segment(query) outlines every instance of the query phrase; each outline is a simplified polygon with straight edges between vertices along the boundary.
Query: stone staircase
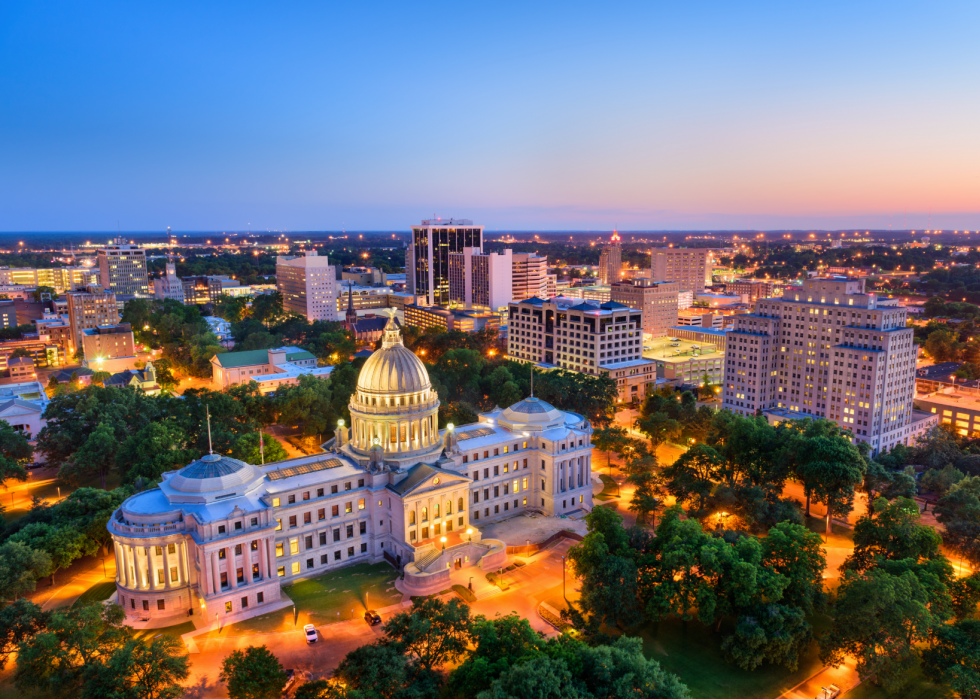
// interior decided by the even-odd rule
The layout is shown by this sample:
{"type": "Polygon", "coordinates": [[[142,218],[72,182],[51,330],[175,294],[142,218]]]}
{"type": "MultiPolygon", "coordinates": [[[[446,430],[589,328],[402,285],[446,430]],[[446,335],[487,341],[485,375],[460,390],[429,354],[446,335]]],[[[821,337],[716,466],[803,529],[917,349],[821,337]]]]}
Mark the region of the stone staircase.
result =
{"type": "Polygon", "coordinates": [[[442,550],[437,548],[434,548],[427,551],[415,560],[415,564],[421,571],[425,571],[430,564],[440,557],[442,550]]]}

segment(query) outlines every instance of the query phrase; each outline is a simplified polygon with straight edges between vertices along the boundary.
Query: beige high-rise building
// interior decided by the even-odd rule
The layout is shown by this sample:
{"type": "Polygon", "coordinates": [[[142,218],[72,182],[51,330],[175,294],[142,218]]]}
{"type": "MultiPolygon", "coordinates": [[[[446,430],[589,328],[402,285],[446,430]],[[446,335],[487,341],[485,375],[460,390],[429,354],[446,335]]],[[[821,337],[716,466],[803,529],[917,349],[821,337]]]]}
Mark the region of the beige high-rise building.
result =
{"type": "Polygon", "coordinates": [[[533,297],[543,298],[547,296],[547,257],[537,255],[533,253],[513,253],[512,258],[512,282],[513,286],[512,297],[513,301],[519,301],[533,297]]]}
{"type": "Polygon", "coordinates": [[[630,308],[643,310],[643,333],[655,337],[663,337],[670,333],[669,329],[678,324],[678,292],[679,286],[677,282],[654,282],[646,277],[612,284],[610,300],[624,304],[630,308]]]}
{"type": "Polygon", "coordinates": [[[149,294],[150,290],[146,264],[145,250],[137,246],[129,244],[124,239],[115,239],[113,243],[97,250],[100,285],[110,292],[117,294],[149,294]]]}
{"type": "Polygon", "coordinates": [[[698,292],[703,290],[710,277],[711,266],[713,265],[713,250],[705,248],[656,248],[651,251],[651,265],[652,279],[656,281],[671,281],[678,282],[680,292],[689,291],[698,292]]]}
{"type": "Polygon", "coordinates": [[[336,321],[340,316],[337,310],[338,286],[335,267],[330,265],[327,257],[318,257],[316,250],[310,250],[299,256],[292,257],[278,256],[276,265],[277,288],[283,296],[283,311],[299,313],[311,321],[319,320],[336,321]]]}
{"type": "Polygon", "coordinates": [[[806,279],[800,287],[787,288],[781,297],[756,301],[754,313],[735,316],[735,328],[728,336],[723,407],[749,416],[761,412],[771,421],[808,417],[830,419],[851,433],[854,441],[868,443],[875,454],[908,440],[914,393],[917,351],[912,328],[906,328],[906,310],[896,301],[865,292],[865,280],[836,277],[806,279]]]}
{"type": "Polygon", "coordinates": [[[106,291],[99,287],[92,286],[85,292],[68,293],[67,298],[68,312],[70,329],[69,346],[66,351],[69,357],[73,356],[77,350],[83,347],[83,339],[84,331],[98,328],[99,326],[116,325],[120,321],[115,294],[106,291]]]}
{"type": "Polygon", "coordinates": [[[617,231],[613,231],[610,241],[608,246],[603,247],[600,257],[599,272],[600,283],[606,285],[620,281],[622,277],[622,250],[620,246],[621,239],[617,231]]]}

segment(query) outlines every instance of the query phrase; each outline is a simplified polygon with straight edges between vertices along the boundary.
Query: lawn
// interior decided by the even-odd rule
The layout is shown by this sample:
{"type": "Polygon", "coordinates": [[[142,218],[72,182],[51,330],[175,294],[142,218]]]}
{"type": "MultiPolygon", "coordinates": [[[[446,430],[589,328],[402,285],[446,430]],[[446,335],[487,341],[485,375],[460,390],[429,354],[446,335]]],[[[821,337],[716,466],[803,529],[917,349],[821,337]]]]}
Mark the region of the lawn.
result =
{"type": "Polygon", "coordinates": [[[619,485],[609,476],[601,473],[599,476],[603,483],[603,490],[594,496],[596,499],[607,500],[615,499],[619,497],[619,485]]]}
{"type": "Polygon", "coordinates": [[[101,602],[107,600],[116,590],[116,584],[114,581],[98,582],[79,596],[72,606],[95,602],[101,602]]]}
{"type": "MultiPolygon", "coordinates": [[[[638,635],[643,639],[645,655],[658,661],[665,670],[675,673],[689,688],[694,699],[713,699],[724,696],[737,697],[741,699],[772,699],[810,677],[822,667],[816,641],[801,659],[797,671],[791,672],[780,666],[765,665],[754,671],[744,671],[725,661],[720,648],[725,626],[719,635],[696,621],[686,622],[672,619],[661,623],[646,625],[638,635]]],[[[812,620],[816,633],[829,624],[827,617],[818,617],[812,620]]]]}
{"type": "MultiPolygon", "coordinates": [[[[91,487],[101,489],[101,482],[97,474],[81,478],[77,484],[71,484],[56,477],[48,479],[35,486],[32,481],[28,490],[17,490],[12,505],[10,492],[0,489],[0,504],[4,505],[3,518],[5,522],[11,523],[25,516],[30,511],[31,497],[36,496],[51,504],[59,498],[59,487],[62,500],[79,487],[91,487]]],[[[121,485],[121,475],[113,470],[107,478],[107,488],[110,490],[121,485]]],[[[17,481],[8,481],[13,485],[22,485],[17,481]]]]}
{"type": "Polygon", "coordinates": [[[385,563],[375,564],[360,564],[282,586],[283,592],[294,602],[296,610],[295,619],[292,607],[241,621],[209,633],[205,637],[215,637],[223,635],[242,635],[283,631],[311,623],[319,625],[360,617],[367,608],[377,609],[402,601],[402,594],[394,588],[394,582],[398,577],[398,572],[385,563]]]}
{"type": "Polygon", "coordinates": [[[951,699],[957,695],[947,687],[934,685],[923,676],[921,670],[917,669],[910,684],[905,688],[895,693],[889,693],[880,687],[876,686],[870,682],[865,682],[847,694],[847,699],[951,699]]]}
{"type": "Polygon", "coordinates": [[[184,634],[195,630],[193,622],[189,621],[167,627],[135,630],[133,634],[134,638],[150,641],[154,638],[159,635],[169,636],[177,638],[184,634]]]}

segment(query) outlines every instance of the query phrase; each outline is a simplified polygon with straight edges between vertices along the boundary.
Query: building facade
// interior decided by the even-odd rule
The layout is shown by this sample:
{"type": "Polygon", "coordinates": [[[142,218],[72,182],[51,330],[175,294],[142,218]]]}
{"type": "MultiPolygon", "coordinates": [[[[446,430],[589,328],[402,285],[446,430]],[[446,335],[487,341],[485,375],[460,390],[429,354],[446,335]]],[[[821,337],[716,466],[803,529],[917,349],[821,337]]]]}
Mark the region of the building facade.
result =
{"type": "Polygon", "coordinates": [[[84,354],[88,363],[101,363],[108,360],[127,359],[135,361],[136,349],[132,329],[130,323],[118,323],[110,325],[102,325],[82,331],[82,337],[84,354]]]}
{"type": "Polygon", "coordinates": [[[474,248],[483,253],[483,226],[475,226],[472,221],[464,219],[433,219],[422,221],[421,225],[412,227],[410,244],[406,254],[406,268],[409,293],[419,297],[421,305],[447,305],[451,302],[450,287],[450,255],[462,254],[466,248],[474,248]]]}
{"type": "Polygon", "coordinates": [[[632,308],[642,310],[643,314],[643,333],[655,337],[666,336],[668,329],[678,324],[678,304],[677,300],[679,287],[678,282],[654,282],[647,278],[638,278],[631,281],[619,282],[611,285],[611,300],[632,308]]]}
{"type": "Polygon", "coordinates": [[[547,294],[547,257],[538,255],[534,253],[512,253],[512,300],[519,300],[534,297],[550,298],[547,294]]]}
{"type": "Polygon", "coordinates": [[[477,248],[464,248],[462,253],[449,253],[449,278],[450,302],[454,305],[460,305],[466,308],[481,308],[498,312],[506,307],[510,301],[513,288],[512,277],[513,269],[512,250],[506,249],[500,253],[483,253],[477,248]]]}
{"type": "Polygon", "coordinates": [[[110,292],[120,294],[141,294],[146,295],[150,293],[146,262],[145,250],[122,239],[115,239],[113,243],[97,250],[100,285],[110,292]]]}
{"type": "Polygon", "coordinates": [[[726,293],[742,296],[750,303],[760,299],[771,298],[775,292],[775,286],[773,281],[752,279],[738,279],[725,284],[725,289],[726,293]]]}
{"type": "Polygon", "coordinates": [[[488,328],[500,329],[500,316],[494,312],[469,309],[452,309],[437,307],[429,307],[416,304],[405,305],[404,312],[405,324],[422,328],[437,327],[447,330],[456,330],[464,332],[474,332],[488,328]]]}
{"type": "Polygon", "coordinates": [[[117,597],[129,621],[203,614],[205,619],[232,621],[282,608],[281,585],[360,562],[387,561],[404,572],[404,587],[413,594],[432,594],[448,587],[451,570],[475,565],[489,573],[506,561],[506,543],[483,538],[479,526],[527,511],[550,517],[591,511],[591,425],[580,415],[560,411],[533,397],[480,416],[476,423],[438,431],[439,401],[422,362],[402,344],[393,321],[386,329],[383,345],[362,367],[350,406],[353,426],[341,426],[323,453],[260,466],[211,453],[177,471],[165,473],[159,487],[130,496],[111,516],[108,524],[117,564],[117,597]]]}
{"type": "Polygon", "coordinates": [[[89,287],[87,291],[68,294],[67,300],[70,335],[68,357],[73,356],[82,346],[84,331],[97,328],[102,325],[115,325],[119,323],[119,315],[115,294],[98,287],[89,287]]]}
{"type": "Polygon", "coordinates": [[[508,318],[507,357],[516,361],[533,363],[545,369],[560,368],[599,376],[607,375],[616,380],[620,390],[620,400],[627,401],[644,396],[655,376],[654,362],[642,358],[642,310],[634,310],[616,302],[596,303],[561,297],[548,300],[532,298],[510,304],[508,318]]]}
{"type": "Polygon", "coordinates": [[[99,272],[98,268],[79,266],[66,266],[68,267],[45,268],[0,268],[0,286],[19,285],[33,289],[39,286],[49,286],[59,293],[75,290],[99,283],[99,272]]]}
{"type": "Polygon", "coordinates": [[[917,349],[913,342],[913,330],[906,327],[906,311],[893,300],[866,293],[864,279],[833,277],[805,280],[801,286],[785,289],[782,298],[757,301],[754,313],[735,316],[735,327],[728,336],[723,407],[749,416],[769,410],[788,411],[798,417],[816,417],[831,420],[850,432],[855,441],[868,443],[875,454],[905,440],[913,406],[917,349]]]}
{"type": "Polygon", "coordinates": [[[599,272],[600,283],[604,285],[609,285],[621,281],[622,277],[622,257],[621,238],[617,232],[614,230],[611,236],[609,245],[603,247],[600,255],[599,272]]]}
{"type": "Polygon", "coordinates": [[[160,278],[153,281],[154,296],[158,299],[171,299],[183,304],[185,303],[185,295],[183,282],[176,274],[175,263],[167,263],[164,275],[160,278]]]}
{"type": "Polygon", "coordinates": [[[212,370],[212,382],[220,390],[254,381],[258,384],[260,392],[269,393],[281,386],[298,384],[300,375],[308,374],[323,379],[328,378],[333,367],[318,367],[315,355],[303,349],[294,347],[280,347],[275,349],[217,353],[211,360],[212,370]]]}
{"type": "Polygon", "coordinates": [[[656,281],[673,281],[679,283],[679,291],[701,292],[710,280],[710,273],[714,259],[712,250],[705,248],[654,248],[651,252],[651,269],[652,279],[656,281]]]}
{"type": "Polygon", "coordinates": [[[303,256],[289,257],[283,256],[277,257],[276,273],[277,277],[277,288],[283,296],[283,307],[285,311],[298,313],[311,321],[319,320],[336,321],[340,317],[337,312],[339,290],[335,267],[330,265],[327,257],[318,256],[316,250],[305,251],[303,256]]]}

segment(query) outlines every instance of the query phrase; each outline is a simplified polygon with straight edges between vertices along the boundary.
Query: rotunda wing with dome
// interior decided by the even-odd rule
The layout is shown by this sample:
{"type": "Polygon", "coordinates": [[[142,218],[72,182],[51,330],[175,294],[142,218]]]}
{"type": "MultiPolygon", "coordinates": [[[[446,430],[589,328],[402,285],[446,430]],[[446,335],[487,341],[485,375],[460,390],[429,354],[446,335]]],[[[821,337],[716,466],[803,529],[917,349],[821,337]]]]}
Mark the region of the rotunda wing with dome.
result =
{"type": "Polygon", "coordinates": [[[172,502],[207,502],[246,493],[258,485],[264,478],[262,471],[250,464],[224,455],[211,453],[204,456],[181,469],[172,477],[165,481],[166,489],[173,492],[169,496],[172,502]]]}
{"type": "Polygon", "coordinates": [[[541,431],[561,426],[565,423],[565,414],[544,401],[533,396],[518,402],[502,411],[498,419],[499,423],[512,431],[541,431]]]}

